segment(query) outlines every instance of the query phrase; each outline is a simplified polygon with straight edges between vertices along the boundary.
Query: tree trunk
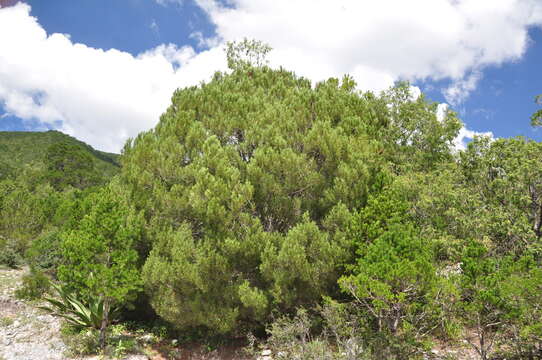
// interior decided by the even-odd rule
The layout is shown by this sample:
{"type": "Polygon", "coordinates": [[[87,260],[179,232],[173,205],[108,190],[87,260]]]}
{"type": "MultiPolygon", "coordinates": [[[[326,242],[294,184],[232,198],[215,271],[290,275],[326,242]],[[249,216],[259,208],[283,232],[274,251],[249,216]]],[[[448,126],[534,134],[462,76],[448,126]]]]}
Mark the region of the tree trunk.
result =
{"type": "Polygon", "coordinates": [[[103,315],[100,329],[99,342],[100,348],[103,350],[101,351],[105,350],[106,344],[106,333],[109,320],[109,315],[110,305],[109,300],[107,297],[104,299],[103,306],[103,315]]]}
{"type": "Polygon", "coordinates": [[[533,222],[533,230],[539,240],[541,236],[542,218],[542,202],[539,203],[539,197],[537,193],[534,185],[530,185],[529,190],[531,197],[531,203],[533,222]]]}
{"type": "Polygon", "coordinates": [[[487,360],[487,350],[485,346],[485,339],[484,335],[483,330],[480,331],[482,331],[480,335],[479,334],[480,351],[480,355],[482,360],[487,360]]]}

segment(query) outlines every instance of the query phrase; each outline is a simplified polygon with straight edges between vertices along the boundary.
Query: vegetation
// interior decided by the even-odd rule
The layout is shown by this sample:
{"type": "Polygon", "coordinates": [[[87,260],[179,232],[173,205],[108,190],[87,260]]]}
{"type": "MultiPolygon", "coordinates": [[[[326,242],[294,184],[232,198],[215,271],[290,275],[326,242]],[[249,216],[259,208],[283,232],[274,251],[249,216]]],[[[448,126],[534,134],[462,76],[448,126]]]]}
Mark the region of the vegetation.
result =
{"type": "MultiPolygon", "coordinates": [[[[541,126],[542,124],[542,110],[537,110],[531,117],[531,125],[534,126],[541,126]]],[[[537,95],[535,98],[535,103],[540,105],[541,103],[542,105],[542,93],[541,95],[537,95]]]]}
{"type": "MultiPolygon", "coordinates": [[[[112,177],[115,158],[73,143],[49,143],[42,160],[0,160],[0,247],[24,259],[37,273],[52,278],[57,297],[48,297],[54,312],[83,327],[96,329],[81,336],[104,349],[113,307],[119,309],[120,320],[132,309],[149,314],[143,321],[162,321],[175,334],[198,339],[243,337],[264,343],[278,356],[293,359],[423,359],[435,341],[453,343],[463,339],[484,360],[499,356],[511,359],[537,358],[542,346],[542,244],[542,144],[523,138],[502,139],[476,138],[461,152],[452,146],[462,124],[451,110],[437,119],[437,105],[422,96],[415,97],[404,82],[380,94],[358,92],[353,78],[332,79],[316,84],[285,70],[266,67],[265,56],[271,48],[255,40],[230,44],[227,53],[230,72],[216,73],[211,82],[175,91],[170,105],[154,129],[144,132],[124,146],[119,175],[112,177]]],[[[40,288],[43,278],[28,279],[28,288],[40,288]]],[[[16,267],[15,255],[2,262],[16,267]]],[[[28,159],[23,153],[14,159],[28,159]]]]}
{"type": "MultiPolygon", "coordinates": [[[[404,83],[379,98],[370,94],[358,95],[352,78],[346,77],[341,81],[331,79],[314,87],[309,81],[284,70],[248,66],[246,59],[229,58],[233,71],[230,75],[216,74],[212,83],[176,91],[172,104],[155,129],[141,134],[124,148],[122,179],[136,207],[144,211],[152,249],[143,268],[142,275],[153,306],[160,316],[182,329],[205,327],[219,333],[230,333],[244,327],[255,328],[263,326],[273,311],[294,312],[297,306],[314,306],[325,296],[338,296],[337,282],[345,263],[352,261],[351,242],[345,231],[356,211],[366,204],[369,190],[376,185],[390,160],[399,152],[410,154],[401,167],[432,166],[442,158],[450,158],[449,148],[460,123],[450,112],[442,122],[437,120],[434,107],[421,98],[406,105],[408,86],[404,83]],[[405,116],[416,109],[418,113],[417,127],[405,116]],[[411,136],[396,130],[394,126],[412,127],[411,136]],[[393,101],[398,108],[387,108],[388,101],[393,101]],[[431,155],[424,155],[426,147],[431,155]]],[[[237,56],[234,48],[229,56],[237,56]]]]}
{"type": "Polygon", "coordinates": [[[77,330],[90,329],[100,329],[105,315],[104,299],[97,297],[93,298],[89,298],[87,305],[78,300],[76,296],[66,288],[56,284],[51,284],[56,293],[57,298],[43,297],[51,305],[47,306],[41,306],[40,308],[54,315],[64,318],[77,330]]]}
{"type": "Polygon", "coordinates": [[[32,253],[27,255],[54,271],[56,263],[47,264],[42,262],[58,261],[58,243],[55,239],[60,233],[60,229],[69,228],[81,218],[85,211],[81,209],[82,199],[98,187],[104,185],[119,169],[116,155],[99,152],[87,145],[59,132],[49,131],[45,133],[11,132],[0,132],[0,208],[0,252],[6,259],[1,262],[10,266],[18,266],[17,258],[22,256],[32,248],[32,253]]]}
{"type": "Polygon", "coordinates": [[[35,300],[40,299],[49,291],[50,287],[50,280],[46,275],[39,271],[35,269],[31,269],[30,273],[26,274],[22,279],[22,285],[15,292],[15,296],[20,299],[29,300],[35,300]]]}
{"type": "Polygon", "coordinates": [[[44,159],[47,155],[47,151],[50,146],[62,144],[77,150],[93,159],[100,174],[109,177],[117,173],[119,169],[119,156],[115,154],[102,152],[94,149],[88,145],[70,136],[57,131],[52,130],[45,132],[0,132],[0,169],[7,168],[15,170],[32,163],[42,163],[44,159]]]}
{"type": "MultiPolygon", "coordinates": [[[[122,200],[114,182],[86,199],[91,204],[89,211],[74,230],[64,233],[61,244],[62,254],[64,262],[59,266],[58,273],[59,279],[86,299],[92,300],[99,312],[95,318],[100,320],[100,344],[103,349],[106,343],[106,332],[110,322],[110,312],[114,307],[123,305],[133,298],[133,294],[139,289],[140,281],[137,265],[138,255],[135,249],[135,242],[139,237],[140,228],[138,216],[122,200]]],[[[91,306],[90,314],[96,313],[91,306]]]]}

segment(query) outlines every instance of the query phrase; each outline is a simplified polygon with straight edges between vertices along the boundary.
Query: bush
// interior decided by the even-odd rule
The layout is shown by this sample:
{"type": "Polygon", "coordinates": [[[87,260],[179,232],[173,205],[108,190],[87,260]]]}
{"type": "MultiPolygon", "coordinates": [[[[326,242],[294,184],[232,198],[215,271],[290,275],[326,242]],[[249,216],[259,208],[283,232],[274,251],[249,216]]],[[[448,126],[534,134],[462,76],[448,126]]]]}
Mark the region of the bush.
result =
{"type": "Polygon", "coordinates": [[[62,260],[60,244],[60,233],[57,231],[52,231],[43,234],[36,238],[32,243],[30,247],[26,252],[26,258],[30,264],[40,270],[43,270],[54,275],[62,260]]]}
{"type": "Polygon", "coordinates": [[[363,336],[362,328],[363,322],[356,310],[350,303],[342,304],[330,299],[325,299],[325,303],[321,308],[319,312],[322,317],[324,326],[322,332],[328,339],[334,343],[344,360],[356,360],[370,358],[370,352],[363,336]]]}
{"type": "Polygon", "coordinates": [[[67,356],[73,357],[91,355],[97,354],[99,351],[99,334],[98,330],[92,329],[88,329],[80,330],[68,324],[64,324],[61,329],[61,337],[67,348],[67,356]]]}
{"type": "Polygon", "coordinates": [[[366,342],[378,357],[390,359],[412,359],[422,353],[425,347],[426,335],[438,327],[441,307],[439,301],[444,295],[433,263],[434,257],[432,241],[421,236],[419,229],[411,221],[407,210],[409,205],[398,186],[393,183],[384,187],[380,193],[370,197],[366,206],[353,221],[351,225],[351,234],[356,248],[357,257],[356,262],[348,266],[350,274],[342,277],[339,283],[344,292],[350,295],[365,320],[362,327],[367,338],[366,342]]]}
{"type": "Polygon", "coordinates": [[[277,359],[322,360],[328,360],[336,359],[337,355],[325,340],[312,335],[313,322],[309,316],[309,313],[304,309],[300,308],[295,316],[292,318],[285,316],[279,318],[271,324],[267,331],[270,335],[267,345],[272,351],[277,359]]]}
{"type": "Polygon", "coordinates": [[[370,359],[370,353],[363,348],[362,341],[357,335],[360,330],[356,325],[354,319],[344,306],[333,302],[328,302],[320,311],[311,314],[303,308],[299,308],[296,315],[292,317],[283,316],[274,321],[267,330],[270,336],[264,347],[271,349],[275,359],[322,360],[355,360],[370,359]]]}
{"type": "MultiPolygon", "coordinates": [[[[61,337],[67,348],[67,356],[74,357],[78,357],[98,354],[102,352],[100,348],[99,337],[99,331],[96,329],[79,329],[68,323],[64,323],[61,329],[61,337]]],[[[136,352],[140,349],[135,338],[127,333],[124,325],[115,325],[110,327],[108,337],[108,341],[106,349],[104,349],[103,354],[117,358],[122,358],[127,354],[136,352]]]]}
{"type": "Polygon", "coordinates": [[[20,299],[29,300],[35,300],[40,298],[49,290],[50,286],[49,278],[46,275],[39,271],[32,269],[30,273],[23,276],[22,283],[21,287],[15,291],[15,296],[20,299]]]}
{"type": "Polygon", "coordinates": [[[9,243],[5,243],[2,247],[0,242],[0,264],[12,269],[16,269],[21,267],[23,263],[23,259],[19,252],[9,243]]]}
{"type": "Polygon", "coordinates": [[[23,259],[20,254],[19,248],[15,241],[8,239],[0,234],[0,266],[5,266],[12,269],[16,269],[20,267],[23,263],[23,259]]]}

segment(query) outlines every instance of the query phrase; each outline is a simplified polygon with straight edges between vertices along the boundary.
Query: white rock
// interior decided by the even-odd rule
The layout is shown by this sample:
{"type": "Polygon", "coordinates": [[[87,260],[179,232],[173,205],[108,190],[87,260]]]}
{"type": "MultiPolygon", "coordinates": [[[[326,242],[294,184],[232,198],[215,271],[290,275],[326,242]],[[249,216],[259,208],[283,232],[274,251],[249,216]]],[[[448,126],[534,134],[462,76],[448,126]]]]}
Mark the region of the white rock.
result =
{"type": "Polygon", "coordinates": [[[152,343],[154,339],[153,335],[151,334],[147,334],[140,337],[140,340],[145,343],[152,343]]]}

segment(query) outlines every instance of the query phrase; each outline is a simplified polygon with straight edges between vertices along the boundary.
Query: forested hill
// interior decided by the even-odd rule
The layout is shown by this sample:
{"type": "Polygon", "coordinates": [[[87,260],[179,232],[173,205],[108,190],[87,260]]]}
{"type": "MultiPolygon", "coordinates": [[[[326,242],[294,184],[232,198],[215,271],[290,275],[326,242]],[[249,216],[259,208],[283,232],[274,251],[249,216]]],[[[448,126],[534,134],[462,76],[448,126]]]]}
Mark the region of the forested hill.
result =
{"type": "Polygon", "coordinates": [[[0,164],[8,165],[10,168],[19,169],[28,164],[33,163],[43,163],[48,150],[52,145],[59,144],[64,144],[75,150],[76,149],[82,153],[88,155],[93,161],[97,171],[107,178],[111,177],[119,171],[119,155],[115,154],[98,151],[87,144],[59,131],[52,130],[45,132],[0,132],[0,164]]]}

